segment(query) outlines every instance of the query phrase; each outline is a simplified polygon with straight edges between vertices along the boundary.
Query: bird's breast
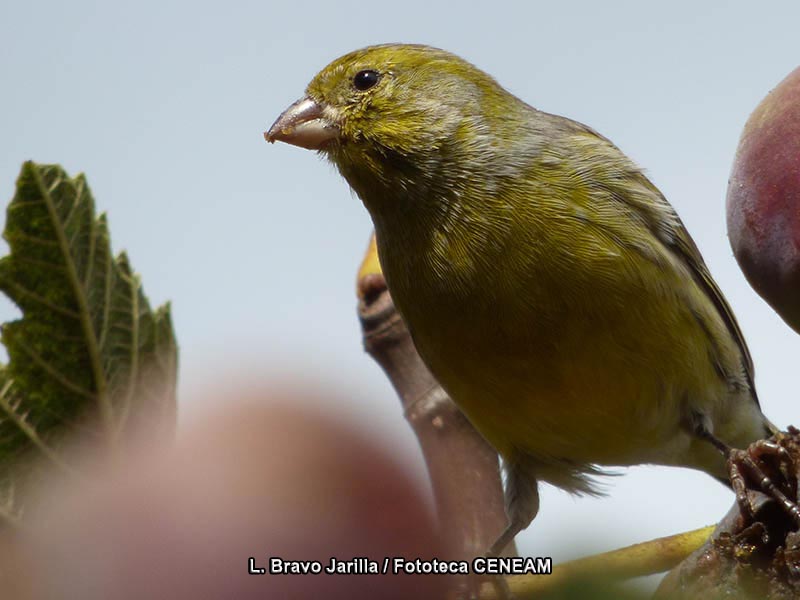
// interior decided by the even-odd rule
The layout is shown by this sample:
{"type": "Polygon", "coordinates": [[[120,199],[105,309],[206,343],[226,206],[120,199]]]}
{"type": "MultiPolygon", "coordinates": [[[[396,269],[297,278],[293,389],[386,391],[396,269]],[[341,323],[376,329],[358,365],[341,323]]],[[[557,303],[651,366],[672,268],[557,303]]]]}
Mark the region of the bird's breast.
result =
{"type": "Polygon", "coordinates": [[[587,229],[540,231],[535,223],[510,246],[502,241],[477,249],[458,239],[436,246],[435,236],[427,249],[412,253],[408,248],[425,248],[417,243],[395,245],[392,233],[376,230],[381,260],[393,298],[411,332],[417,349],[431,371],[487,439],[503,454],[522,448],[535,455],[550,455],[575,461],[621,464],[643,461],[670,462],[671,458],[641,455],[641,447],[664,450],[659,441],[677,436],[686,397],[709,403],[727,393],[709,358],[708,338],[699,323],[672,290],[680,286],[664,285],[666,279],[679,276],[643,259],[640,255],[610,245],[587,229]],[[557,243],[568,235],[571,243],[557,243]]]}

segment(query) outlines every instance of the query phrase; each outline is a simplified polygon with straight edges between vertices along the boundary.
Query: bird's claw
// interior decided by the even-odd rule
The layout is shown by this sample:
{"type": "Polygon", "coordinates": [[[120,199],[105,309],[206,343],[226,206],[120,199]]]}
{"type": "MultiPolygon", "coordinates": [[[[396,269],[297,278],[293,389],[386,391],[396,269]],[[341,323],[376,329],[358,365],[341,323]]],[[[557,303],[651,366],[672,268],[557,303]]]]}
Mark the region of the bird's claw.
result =
{"type": "Polygon", "coordinates": [[[775,501],[800,529],[800,508],[797,503],[798,470],[800,466],[794,460],[789,452],[781,444],[782,439],[776,440],[759,440],[745,450],[731,449],[728,456],[728,467],[730,480],[741,512],[751,522],[755,520],[755,507],[748,492],[752,489],[760,491],[775,501]]]}

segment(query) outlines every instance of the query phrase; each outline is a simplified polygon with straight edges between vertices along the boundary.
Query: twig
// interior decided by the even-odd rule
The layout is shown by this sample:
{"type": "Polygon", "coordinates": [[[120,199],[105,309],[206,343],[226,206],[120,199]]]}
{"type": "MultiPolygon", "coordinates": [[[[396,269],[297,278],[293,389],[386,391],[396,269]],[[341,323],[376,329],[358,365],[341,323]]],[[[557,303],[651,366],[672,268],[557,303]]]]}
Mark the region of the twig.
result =
{"type": "MultiPolygon", "coordinates": [[[[509,589],[518,600],[535,597],[572,581],[583,579],[622,580],[640,576],[663,572],[674,567],[706,542],[716,526],[713,525],[683,533],[657,539],[608,552],[555,565],[551,575],[525,575],[508,577],[509,589]]],[[[480,600],[498,600],[496,587],[485,583],[481,589],[480,600]]]]}

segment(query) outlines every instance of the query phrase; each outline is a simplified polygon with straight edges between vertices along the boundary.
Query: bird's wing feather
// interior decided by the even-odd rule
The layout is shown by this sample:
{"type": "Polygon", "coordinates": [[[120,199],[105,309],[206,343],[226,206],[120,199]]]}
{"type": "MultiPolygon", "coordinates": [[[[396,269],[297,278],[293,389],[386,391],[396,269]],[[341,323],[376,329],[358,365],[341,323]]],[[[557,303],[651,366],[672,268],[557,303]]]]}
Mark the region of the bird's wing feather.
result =
{"type": "Polygon", "coordinates": [[[696,281],[712,301],[734,339],[742,355],[743,364],[745,375],[755,402],[758,406],[759,403],[754,384],[754,368],[753,361],[741,330],[731,308],[710,273],[695,243],[681,222],[676,216],[677,221],[672,242],[667,244],[683,261],[690,269],[696,281]]]}
{"type": "Polygon", "coordinates": [[[754,383],[754,368],[753,361],[741,330],[731,308],[710,273],[698,248],[672,206],[655,186],[634,163],[627,158],[612,142],[589,127],[573,121],[564,120],[577,129],[579,142],[583,147],[584,157],[594,154],[601,159],[597,168],[606,171],[605,176],[594,178],[594,181],[602,181],[611,186],[611,195],[624,200],[640,216],[654,236],[661,241],[665,248],[686,266],[700,288],[713,304],[741,353],[743,371],[753,399],[759,405],[754,383]],[[595,145],[605,146],[592,152],[590,147],[595,145]],[[608,172],[615,172],[613,177],[608,176],[608,172]],[[609,152],[609,146],[615,151],[609,152]]]}

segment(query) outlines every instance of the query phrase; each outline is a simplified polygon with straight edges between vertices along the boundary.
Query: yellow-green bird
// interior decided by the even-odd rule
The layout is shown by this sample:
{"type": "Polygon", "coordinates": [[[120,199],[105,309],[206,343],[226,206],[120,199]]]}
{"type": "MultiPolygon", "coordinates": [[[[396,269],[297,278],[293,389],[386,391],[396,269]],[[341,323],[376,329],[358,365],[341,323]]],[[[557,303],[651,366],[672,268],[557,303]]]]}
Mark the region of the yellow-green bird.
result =
{"type": "Polygon", "coordinates": [[[774,429],[760,411],[754,386],[752,360],[733,314],[676,212],[639,168],[607,139],[581,123],[535,109],[505,90],[493,78],[452,53],[421,45],[389,44],[363,48],[333,61],[309,83],[304,97],[291,105],[265,134],[267,141],[280,141],[316,150],[332,161],[365,205],[374,222],[380,260],[391,294],[425,363],[470,420],[503,457],[507,473],[506,502],[510,525],[490,551],[497,553],[538,513],[538,480],[575,493],[593,493],[598,466],[652,463],[696,468],[724,480],[727,470],[720,447],[745,447],[774,429]]]}

